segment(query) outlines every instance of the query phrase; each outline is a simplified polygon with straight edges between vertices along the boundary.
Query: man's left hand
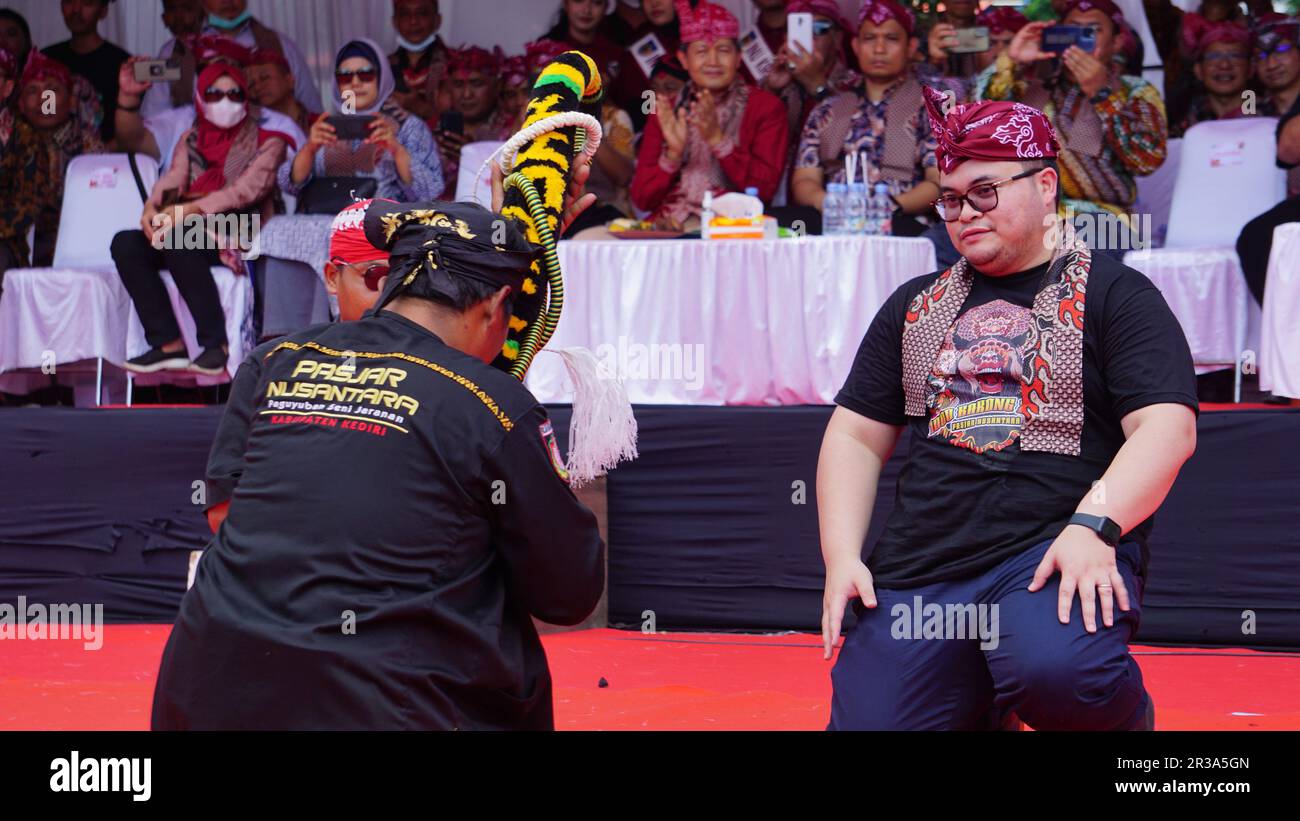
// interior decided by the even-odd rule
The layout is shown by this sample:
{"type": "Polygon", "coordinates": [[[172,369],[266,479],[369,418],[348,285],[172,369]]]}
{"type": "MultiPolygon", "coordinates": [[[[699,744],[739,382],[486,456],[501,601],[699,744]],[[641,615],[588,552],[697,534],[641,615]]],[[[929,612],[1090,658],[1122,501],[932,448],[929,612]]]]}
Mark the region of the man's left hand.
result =
{"type": "Polygon", "coordinates": [[[1113,604],[1117,599],[1122,611],[1130,610],[1128,593],[1117,567],[1116,550],[1102,541],[1097,534],[1081,526],[1071,525],[1066,527],[1049,548],[1036,570],[1028,589],[1031,593],[1042,589],[1055,571],[1060,570],[1061,576],[1058,598],[1058,619],[1063,624],[1068,624],[1076,589],[1081,603],[1083,620],[1088,633],[1096,632],[1096,601],[1100,597],[1103,621],[1106,627],[1113,626],[1113,604]]]}
{"type": "Polygon", "coordinates": [[[688,120],[698,131],[701,137],[711,146],[717,145],[723,138],[715,101],[712,92],[707,89],[702,89],[689,106],[688,120]]]}
{"type": "Polygon", "coordinates": [[[1062,55],[1065,67],[1069,74],[1089,99],[1095,96],[1107,83],[1109,72],[1105,64],[1090,53],[1076,46],[1070,46],[1062,55]]]}

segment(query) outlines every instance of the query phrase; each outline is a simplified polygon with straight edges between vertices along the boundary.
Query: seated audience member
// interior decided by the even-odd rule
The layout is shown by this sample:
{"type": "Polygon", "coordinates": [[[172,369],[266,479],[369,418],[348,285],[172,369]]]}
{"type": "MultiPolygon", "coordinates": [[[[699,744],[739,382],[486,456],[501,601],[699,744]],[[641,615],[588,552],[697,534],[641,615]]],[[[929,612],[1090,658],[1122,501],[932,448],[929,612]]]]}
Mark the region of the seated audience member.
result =
{"type": "Polygon", "coordinates": [[[394,100],[399,106],[424,120],[432,126],[440,112],[449,106],[439,101],[439,96],[445,92],[445,81],[449,56],[447,46],[438,34],[442,21],[438,0],[393,0],[393,25],[397,32],[397,49],[388,56],[396,84],[394,100]]]}
{"type": "MultiPolygon", "coordinates": [[[[500,99],[498,104],[504,114],[517,123],[522,123],[531,91],[531,83],[534,76],[529,72],[527,55],[513,55],[502,60],[501,66],[500,99]]],[[[527,47],[532,47],[535,43],[528,43],[527,47]]]]}
{"type": "Polygon", "coordinates": [[[1300,116],[1300,47],[1300,20],[1287,19],[1269,24],[1258,36],[1256,44],[1260,77],[1271,93],[1271,99],[1280,113],[1277,129],[1277,166],[1288,170],[1287,199],[1247,223],[1238,238],[1236,248],[1247,285],[1258,303],[1263,304],[1274,229],[1281,224],[1300,221],[1300,116]]]}
{"type": "Polygon", "coordinates": [[[0,48],[8,51],[15,59],[20,71],[25,64],[33,43],[29,26],[24,17],[14,10],[7,8],[0,8],[0,48]]]}
{"type": "Polygon", "coordinates": [[[498,47],[490,52],[480,46],[451,50],[449,69],[449,82],[451,93],[451,112],[455,112],[456,121],[440,123],[435,135],[441,152],[443,170],[448,189],[454,192],[459,168],[460,152],[464,145],[479,141],[504,141],[512,135],[518,126],[513,114],[500,105],[500,76],[504,56],[498,47]]]}
{"type": "Polygon", "coordinates": [[[305,133],[309,132],[312,125],[321,112],[309,110],[294,95],[294,80],[290,66],[282,54],[272,50],[261,49],[253,51],[246,71],[252,102],[263,108],[278,112],[288,117],[305,133]]]}
{"type": "Polygon", "coordinates": [[[1181,138],[1188,129],[1199,122],[1248,116],[1276,116],[1268,99],[1257,100],[1248,111],[1243,94],[1248,88],[1251,63],[1249,30],[1241,23],[1233,21],[1210,23],[1198,15],[1191,13],[1184,16],[1184,48],[1193,65],[1193,71],[1203,90],[1191,100],[1187,112],[1179,122],[1170,124],[1170,138],[1181,138]]]}
{"type": "Polygon", "coordinates": [[[717,194],[755,187],[761,200],[769,202],[781,183],[789,134],[784,106],[776,96],[744,82],[740,74],[739,24],[727,9],[705,0],[692,11],[684,1],[677,6],[681,24],[681,47],[677,55],[691,77],[678,99],[657,98],[656,111],[647,122],[631,187],[631,199],[640,210],[652,212],[652,220],[666,228],[692,230],[698,226],[704,192],[717,194]]]}
{"type": "MultiPolygon", "coordinates": [[[[82,154],[103,152],[97,108],[88,113],[78,110],[79,101],[73,96],[74,77],[64,65],[33,50],[18,82],[18,106],[7,145],[0,160],[0,273],[12,267],[51,266],[58,231],[66,168],[71,159],[82,154]],[[34,228],[34,247],[28,246],[28,231],[34,228]]],[[[10,76],[8,65],[0,65],[0,75],[10,76]]],[[[0,81],[0,91],[5,91],[11,81],[0,81]]],[[[92,92],[89,103],[96,103],[92,92]]]]}
{"type": "Polygon", "coordinates": [[[180,40],[200,35],[205,19],[205,13],[201,0],[162,0],[163,9],[161,19],[173,38],[180,40]]]}
{"type": "Polygon", "coordinates": [[[885,181],[897,207],[892,222],[895,235],[915,236],[925,229],[925,221],[939,192],[934,138],[924,107],[923,87],[911,70],[908,53],[915,43],[913,13],[896,0],[869,0],[862,6],[854,47],[864,79],[860,87],[820,103],[810,115],[802,133],[791,184],[794,203],[821,209],[828,182],[846,182],[845,156],[865,154],[866,163],[857,178],[866,173],[870,187],[885,181]]]}
{"type": "Polygon", "coordinates": [[[279,169],[278,183],[284,192],[297,196],[314,177],[366,177],[377,181],[376,197],[403,202],[427,200],[440,196],[445,186],[441,163],[430,131],[422,120],[401,108],[391,98],[395,84],[390,65],[374,41],[367,39],[349,41],[340,49],[335,60],[335,104],[340,113],[368,117],[369,136],[363,139],[340,140],[326,115],[319,116],[313,124],[306,144],[279,169]]]}
{"type": "Polygon", "coordinates": [[[563,43],[567,49],[582,51],[595,62],[603,74],[612,77],[617,76],[622,70],[622,47],[609,40],[602,32],[607,8],[606,0],[561,0],[557,21],[541,39],[563,43]]]}
{"type": "Polygon", "coordinates": [[[1300,19],[1284,18],[1258,27],[1255,35],[1254,58],[1259,81],[1274,112],[1279,116],[1286,116],[1300,99],[1300,19]]]}
{"type": "MultiPolygon", "coordinates": [[[[752,4],[757,12],[754,23],[761,37],[774,55],[787,44],[788,16],[794,9],[787,8],[796,0],[752,0],[752,4]]],[[[756,79],[747,74],[747,79],[756,83],[756,79]]],[[[836,12],[838,16],[838,6],[836,12]]]]}
{"type": "MultiPolygon", "coordinates": [[[[116,114],[117,142],[119,150],[143,153],[159,161],[161,172],[166,170],[182,135],[194,124],[195,105],[170,108],[146,119],[140,115],[141,100],[152,84],[135,81],[133,67],[136,62],[152,58],[133,56],[119,71],[119,96],[116,114]]],[[[200,71],[214,62],[237,66],[242,72],[251,59],[251,52],[228,38],[201,36],[186,43],[187,50],[194,55],[195,63],[200,71]]],[[[292,141],[291,151],[306,143],[306,135],[290,117],[270,109],[256,107],[250,110],[255,111],[260,128],[287,135],[292,141]]],[[[197,80],[191,82],[192,92],[198,93],[197,80]]]]}
{"type": "Polygon", "coordinates": [[[88,80],[98,95],[104,116],[100,129],[103,140],[107,143],[114,137],[114,109],[117,97],[117,85],[118,69],[130,55],[118,46],[105,40],[98,32],[99,23],[107,16],[111,0],[63,0],[60,5],[63,19],[72,37],[43,49],[44,54],[64,64],[74,73],[88,80]]]}
{"type": "Polygon", "coordinates": [[[997,59],[1009,46],[1016,33],[1028,23],[1028,19],[1021,13],[1015,9],[1003,6],[994,6],[984,10],[976,17],[976,25],[989,28],[989,49],[974,55],[977,74],[971,82],[968,94],[971,101],[982,100],[987,83],[994,73],[997,59]]]}
{"type": "Polygon", "coordinates": [[[211,267],[222,263],[242,274],[243,266],[237,247],[212,234],[200,249],[178,240],[180,231],[190,234],[189,225],[210,215],[249,215],[267,221],[272,215],[276,170],[283,160],[290,137],[262,129],[249,113],[246,79],[239,67],[213,62],[199,74],[195,124],[178,143],[167,171],[156,181],[141,218],[140,228],[118,232],[110,246],[118,272],[139,316],[150,350],[126,362],[126,369],[145,374],[166,368],[185,368],[214,376],[225,371],[228,354],[224,315],[211,267]],[[191,363],[159,271],[168,269],[195,322],[201,354],[191,363]]]}
{"type": "Polygon", "coordinates": [[[690,75],[682,65],[675,54],[669,54],[659,59],[652,70],[650,90],[654,93],[656,99],[662,95],[675,100],[689,81],[690,75]]]}
{"type": "MultiPolygon", "coordinates": [[[[312,112],[322,110],[320,94],[308,64],[297,44],[284,34],[269,28],[252,16],[247,0],[201,0],[206,17],[199,33],[205,36],[226,39],[241,46],[248,52],[258,49],[265,49],[281,53],[289,64],[295,81],[295,97],[312,112]]],[[[149,118],[169,108],[188,108],[195,77],[199,70],[199,60],[182,39],[174,38],[163,45],[158,57],[165,59],[179,56],[182,69],[182,81],[169,84],[155,84],[146,94],[141,107],[142,116],[149,118]]]]}
{"type": "Polygon", "coordinates": [[[813,48],[811,52],[793,51],[784,41],[774,49],[774,63],[761,86],[781,98],[787,109],[791,148],[797,145],[803,126],[814,107],[837,94],[851,91],[860,84],[861,79],[844,61],[844,42],[851,37],[850,26],[840,14],[835,0],[789,0],[788,13],[813,13],[813,48]]]}
{"type": "MultiPolygon", "coordinates": [[[[1130,210],[1136,199],[1136,177],[1149,175],[1165,161],[1167,142],[1167,127],[1164,106],[1158,91],[1142,78],[1123,74],[1112,60],[1124,16],[1111,0],[1067,0],[1063,24],[1096,27],[1096,44],[1091,54],[1073,45],[1060,58],[1039,48],[1043,29],[1052,23],[1035,21],[1023,27],[995,63],[995,72],[988,82],[985,98],[1016,100],[1048,113],[1063,146],[1058,160],[1063,210],[1080,214],[1112,214],[1127,226],[1130,210]]],[[[1100,247],[1095,251],[1121,257],[1133,244],[1126,226],[1118,248],[1100,247]]],[[[939,251],[941,265],[953,252],[945,230],[942,237],[930,234],[939,251]]]]}
{"type": "Polygon", "coordinates": [[[957,30],[970,28],[984,24],[978,21],[979,3],[974,0],[944,0],[945,11],[939,14],[935,23],[923,37],[926,62],[941,76],[969,78],[981,70],[978,54],[973,53],[952,53],[951,49],[958,45],[957,30]]]}
{"type": "Polygon", "coordinates": [[[606,15],[602,24],[602,34],[609,40],[622,48],[629,46],[633,40],[632,34],[646,23],[647,18],[642,8],[642,0],[618,0],[612,3],[612,10],[606,15]]]}
{"type": "Polygon", "coordinates": [[[617,61],[621,69],[614,78],[610,92],[614,102],[631,115],[638,133],[644,129],[648,115],[645,92],[650,88],[649,71],[637,60],[635,52],[657,44],[661,53],[665,55],[678,53],[680,44],[680,27],[675,3],[679,0],[642,0],[642,10],[647,21],[632,33],[624,51],[617,61]]]}

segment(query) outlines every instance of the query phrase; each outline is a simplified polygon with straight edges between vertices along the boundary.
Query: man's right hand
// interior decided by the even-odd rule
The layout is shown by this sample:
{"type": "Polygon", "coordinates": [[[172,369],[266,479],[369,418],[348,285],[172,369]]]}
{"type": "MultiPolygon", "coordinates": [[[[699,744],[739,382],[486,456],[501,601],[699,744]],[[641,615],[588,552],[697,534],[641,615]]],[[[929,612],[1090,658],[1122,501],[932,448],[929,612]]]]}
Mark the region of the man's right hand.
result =
{"type": "Polygon", "coordinates": [[[959,44],[955,26],[949,23],[937,23],[930,32],[927,41],[927,48],[930,62],[941,66],[949,55],[949,49],[959,44]]]}
{"type": "Polygon", "coordinates": [[[656,113],[659,119],[661,130],[664,140],[664,153],[673,161],[679,160],[684,152],[687,139],[687,128],[685,119],[676,112],[673,99],[663,93],[656,96],[656,113]]]}
{"type": "Polygon", "coordinates": [[[850,599],[860,597],[866,607],[875,608],[877,604],[871,573],[860,559],[854,559],[827,566],[822,621],[822,631],[824,646],[824,660],[831,660],[835,643],[839,640],[845,610],[850,599]]]}
{"type": "Polygon", "coordinates": [[[314,154],[318,149],[334,144],[337,140],[335,128],[328,121],[329,113],[322,113],[312,124],[308,138],[308,142],[304,149],[309,150],[314,154]]]}
{"type": "Polygon", "coordinates": [[[1009,57],[1018,64],[1026,64],[1059,56],[1054,52],[1046,52],[1041,49],[1041,39],[1043,30],[1055,24],[1054,20],[1027,23],[1015,36],[1009,45],[1007,51],[1009,57]]]}
{"type": "Polygon", "coordinates": [[[137,98],[143,96],[151,86],[151,82],[135,80],[133,65],[154,58],[136,55],[128,58],[120,67],[118,80],[119,94],[137,98]]]}

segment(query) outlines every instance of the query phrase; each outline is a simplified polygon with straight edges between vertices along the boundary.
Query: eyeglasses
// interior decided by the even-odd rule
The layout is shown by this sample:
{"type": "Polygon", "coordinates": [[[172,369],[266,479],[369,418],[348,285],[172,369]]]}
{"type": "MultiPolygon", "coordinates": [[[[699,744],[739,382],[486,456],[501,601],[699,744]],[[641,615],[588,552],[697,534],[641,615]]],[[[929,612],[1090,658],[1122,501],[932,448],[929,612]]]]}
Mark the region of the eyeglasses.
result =
{"type": "MultiPolygon", "coordinates": [[[[388,263],[373,263],[359,273],[364,280],[367,287],[370,291],[379,291],[381,281],[390,273],[390,267],[388,263]]],[[[359,264],[349,263],[335,257],[330,261],[345,268],[357,268],[359,264]]]]}
{"type": "Polygon", "coordinates": [[[224,90],[212,87],[204,91],[202,97],[203,101],[207,103],[212,104],[219,102],[224,99],[228,99],[236,103],[243,103],[246,99],[246,94],[244,90],[240,88],[236,88],[224,90]]]}
{"type": "Polygon", "coordinates": [[[347,86],[354,80],[361,83],[369,83],[375,81],[378,73],[376,69],[372,68],[352,70],[337,70],[334,75],[339,86],[347,86]]]}
{"type": "Polygon", "coordinates": [[[1259,50],[1256,55],[1257,59],[1262,62],[1266,60],[1271,56],[1275,54],[1282,54],[1290,51],[1296,46],[1289,42],[1284,41],[1276,44],[1271,49],[1259,50]]]}
{"type": "Polygon", "coordinates": [[[823,36],[834,30],[835,24],[829,21],[821,20],[814,20],[812,27],[812,31],[815,36],[823,36]]]}
{"type": "Polygon", "coordinates": [[[1248,55],[1232,52],[1207,52],[1202,57],[1202,62],[1207,63],[1224,62],[1231,63],[1244,62],[1248,59],[1248,55]]]}
{"type": "Polygon", "coordinates": [[[1045,169],[1039,168],[1025,171],[1007,179],[991,183],[981,183],[970,188],[964,195],[950,194],[943,195],[931,203],[942,220],[946,222],[953,222],[959,220],[964,203],[969,203],[974,210],[982,214],[995,209],[998,204],[998,187],[1038,173],[1045,169]]]}

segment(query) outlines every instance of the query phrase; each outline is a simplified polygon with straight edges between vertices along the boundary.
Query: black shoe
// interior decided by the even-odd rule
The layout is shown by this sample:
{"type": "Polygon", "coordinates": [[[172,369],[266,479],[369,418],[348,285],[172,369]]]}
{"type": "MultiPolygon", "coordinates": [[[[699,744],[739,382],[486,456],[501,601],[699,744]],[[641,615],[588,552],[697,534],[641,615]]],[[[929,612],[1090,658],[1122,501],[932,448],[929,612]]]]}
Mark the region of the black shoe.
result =
{"type": "Polygon", "coordinates": [[[189,361],[185,351],[168,352],[156,347],[143,354],[127,361],[123,367],[127,370],[137,373],[152,373],[165,369],[186,369],[189,365],[189,361]]]}
{"type": "Polygon", "coordinates": [[[219,347],[205,349],[189,366],[189,370],[198,373],[213,376],[220,375],[225,372],[228,359],[228,354],[219,347]]]}

